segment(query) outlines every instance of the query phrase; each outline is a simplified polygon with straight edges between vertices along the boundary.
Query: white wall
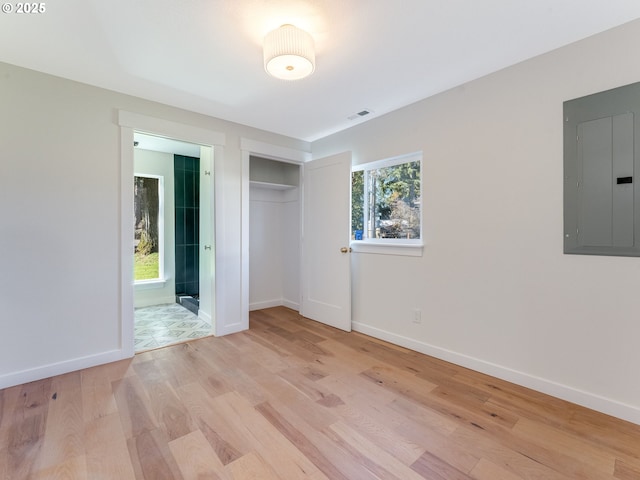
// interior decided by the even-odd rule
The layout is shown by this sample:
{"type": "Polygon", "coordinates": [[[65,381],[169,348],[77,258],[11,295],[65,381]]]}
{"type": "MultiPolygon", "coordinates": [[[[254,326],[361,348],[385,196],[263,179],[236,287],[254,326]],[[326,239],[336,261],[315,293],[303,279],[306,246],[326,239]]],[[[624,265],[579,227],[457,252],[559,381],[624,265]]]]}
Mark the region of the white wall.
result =
{"type": "Polygon", "coordinates": [[[640,384],[637,380],[640,363],[640,258],[563,255],[563,118],[563,101],[640,80],[640,64],[629,53],[634,45],[640,44],[640,22],[635,22],[507,69],[313,143],[312,148],[314,159],[350,149],[356,164],[420,150],[424,151],[423,191],[425,250],[422,258],[353,254],[353,318],[356,329],[640,423],[640,384]],[[422,324],[412,324],[412,309],[422,309],[422,324]]]}
{"type": "Polygon", "coordinates": [[[252,310],[280,305],[284,305],[297,310],[299,306],[299,282],[300,222],[299,189],[276,190],[262,187],[251,186],[249,212],[250,219],[249,258],[249,308],[252,310]]]}
{"type": "Polygon", "coordinates": [[[164,187],[164,277],[165,283],[161,287],[142,284],[135,285],[134,294],[134,304],[135,308],[175,302],[175,225],[174,172],[174,154],[159,152],[135,148],[134,153],[134,174],[141,174],[158,175],[163,177],[164,187]]]}
{"type": "Polygon", "coordinates": [[[226,311],[215,321],[223,332],[227,324],[236,323],[241,316],[241,180],[242,172],[241,137],[294,149],[309,150],[306,143],[229,122],[0,63],[0,291],[0,317],[3,329],[0,339],[0,388],[79,368],[122,358],[120,277],[121,251],[120,130],[118,123],[118,109],[222,133],[227,137],[223,153],[214,160],[221,163],[222,187],[218,193],[223,213],[216,217],[219,245],[226,265],[216,271],[217,280],[226,282],[226,311]]]}
{"type": "Polygon", "coordinates": [[[283,212],[283,216],[286,220],[283,224],[282,237],[283,263],[283,277],[282,282],[283,300],[282,304],[299,312],[300,306],[300,283],[301,227],[300,223],[301,215],[301,210],[300,197],[301,193],[299,188],[283,191],[283,201],[282,206],[283,212]]]}

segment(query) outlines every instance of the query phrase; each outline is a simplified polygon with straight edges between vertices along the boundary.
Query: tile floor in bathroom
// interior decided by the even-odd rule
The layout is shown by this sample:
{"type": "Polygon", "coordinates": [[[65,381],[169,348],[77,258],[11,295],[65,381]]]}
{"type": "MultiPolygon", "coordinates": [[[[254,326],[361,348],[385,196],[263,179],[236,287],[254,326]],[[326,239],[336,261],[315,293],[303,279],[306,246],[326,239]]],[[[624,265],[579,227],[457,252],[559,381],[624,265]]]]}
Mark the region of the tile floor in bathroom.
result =
{"type": "Polygon", "coordinates": [[[135,332],[134,337],[135,351],[139,352],[193,339],[211,335],[211,326],[177,303],[138,308],[135,309],[135,332]]]}

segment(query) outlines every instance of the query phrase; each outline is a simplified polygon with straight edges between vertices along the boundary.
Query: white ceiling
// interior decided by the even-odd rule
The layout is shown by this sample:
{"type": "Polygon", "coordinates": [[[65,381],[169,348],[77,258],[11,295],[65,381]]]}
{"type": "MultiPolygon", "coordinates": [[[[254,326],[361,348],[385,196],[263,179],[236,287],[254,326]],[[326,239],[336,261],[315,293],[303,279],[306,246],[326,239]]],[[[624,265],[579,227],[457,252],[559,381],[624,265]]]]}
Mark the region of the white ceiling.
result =
{"type": "Polygon", "coordinates": [[[0,61],[6,62],[309,141],[331,134],[505,67],[640,17],[640,0],[107,0],[45,0],[46,12],[35,14],[0,13],[0,61]],[[268,76],[263,69],[261,38],[269,31],[287,22],[311,32],[316,44],[316,71],[310,78],[288,83],[268,76]],[[348,117],[366,108],[374,113],[351,121],[348,117]]]}

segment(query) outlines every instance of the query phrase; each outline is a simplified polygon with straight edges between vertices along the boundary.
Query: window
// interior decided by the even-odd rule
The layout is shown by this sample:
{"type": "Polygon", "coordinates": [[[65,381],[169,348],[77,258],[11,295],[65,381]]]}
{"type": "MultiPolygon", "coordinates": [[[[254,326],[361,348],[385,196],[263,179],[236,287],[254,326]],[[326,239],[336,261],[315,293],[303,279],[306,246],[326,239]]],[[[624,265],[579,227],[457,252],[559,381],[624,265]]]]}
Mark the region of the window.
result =
{"type": "MultiPolygon", "coordinates": [[[[402,252],[410,255],[421,254],[422,240],[421,201],[421,173],[422,153],[415,153],[356,166],[352,168],[352,246],[357,251],[372,251],[362,246],[369,245],[403,247],[420,247],[420,253],[402,252]]],[[[394,253],[394,252],[375,249],[377,253],[394,253]]]]}
{"type": "Polygon", "coordinates": [[[164,248],[163,241],[164,228],[163,223],[163,178],[160,176],[137,174],[134,177],[134,281],[138,283],[147,283],[162,280],[164,274],[163,269],[164,265],[163,252],[164,248]]]}

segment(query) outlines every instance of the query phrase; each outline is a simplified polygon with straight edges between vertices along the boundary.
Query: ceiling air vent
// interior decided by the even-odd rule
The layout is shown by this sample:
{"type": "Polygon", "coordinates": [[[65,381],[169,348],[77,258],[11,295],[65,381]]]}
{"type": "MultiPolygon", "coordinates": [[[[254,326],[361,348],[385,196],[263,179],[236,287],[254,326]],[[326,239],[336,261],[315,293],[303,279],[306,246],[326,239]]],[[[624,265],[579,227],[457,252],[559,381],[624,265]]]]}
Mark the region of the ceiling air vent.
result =
{"type": "Polygon", "coordinates": [[[369,109],[364,109],[348,117],[349,120],[354,120],[358,118],[363,117],[370,114],[371,113],[373,113],[373,111],[369,109]]]}

